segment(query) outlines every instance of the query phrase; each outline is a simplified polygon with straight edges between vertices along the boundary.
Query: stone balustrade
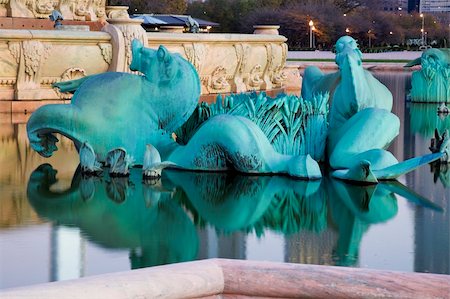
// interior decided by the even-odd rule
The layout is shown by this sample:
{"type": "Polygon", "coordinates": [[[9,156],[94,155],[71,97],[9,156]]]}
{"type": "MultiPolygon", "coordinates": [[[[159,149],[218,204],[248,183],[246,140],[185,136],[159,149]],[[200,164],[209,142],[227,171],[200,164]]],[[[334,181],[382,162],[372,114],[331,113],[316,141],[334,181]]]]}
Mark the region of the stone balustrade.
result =
{"type": "Polygon", "coordinates": [[[107,71],[131,72],[128,67],[131,61],[131,39],[138,38],[149,48],[156,48],[161,44],[167,47],[169,51],[179,53],[194,65],[200,75],[202,95],[214,95],[220,93],[240,92],[264,90],[268,91],[282,89],[287,76],[284,70],[287,54],[286,37],[274,34],[204,34],[145,32],[140,25],[141,21],[123,18],[109,20],[107,25],[102,28],[103,32],[93,31],[86,32],[63,30],[0,30],[0,100],[30,101],[43,100],[63,100],[71,98],[71,94],[61,94],[50,86],[54,82],[70,80],[107,71]]]}

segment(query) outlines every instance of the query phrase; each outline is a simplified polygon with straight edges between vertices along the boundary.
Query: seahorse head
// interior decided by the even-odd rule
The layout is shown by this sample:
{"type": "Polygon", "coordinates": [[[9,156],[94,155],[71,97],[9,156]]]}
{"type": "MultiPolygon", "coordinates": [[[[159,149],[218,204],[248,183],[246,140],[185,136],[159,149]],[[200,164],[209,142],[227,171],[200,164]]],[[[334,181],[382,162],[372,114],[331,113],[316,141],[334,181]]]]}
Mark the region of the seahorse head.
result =
{"type": "Polygon", "coordinates": [[[166,83],[171,81],[176,76],[180,69],[179,65],[180,61],[178,58],[179,54],[172,54],[161,44],[157,50],[144,47],[142,43],[135,38],[132,42],[132,61],[130,67],[131,71],[138,71],[144,74],[149,79],[153,81],[158,81],[161,83],[166,83]]]}
{"type": "Polygon", "coordinates": [[[335,45],[336,51],[336,57],[335,61],[341,69],[347,59],[345,58],[351,59],[359,65],[363,64],[362,63],[362,53],[359,49],[356,40],[349,36],[344,36],[339,38],[335,45]]]}

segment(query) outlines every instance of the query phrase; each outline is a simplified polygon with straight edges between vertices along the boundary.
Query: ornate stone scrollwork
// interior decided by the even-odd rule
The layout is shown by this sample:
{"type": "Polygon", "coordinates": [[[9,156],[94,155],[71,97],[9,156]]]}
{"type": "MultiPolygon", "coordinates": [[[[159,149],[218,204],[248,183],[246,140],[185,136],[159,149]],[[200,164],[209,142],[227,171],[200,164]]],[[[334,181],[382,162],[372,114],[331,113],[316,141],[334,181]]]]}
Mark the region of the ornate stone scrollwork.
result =
{"type": "Polygon", "coordinates": [[[98,45],[101,50],[102,55],[105,61],[108,65],[111,64],[113,54],[112,52],[112,48],[111,44],[107,43],[99,43],[98,45]]]}
{"type": "Polygon", "coordinates": [[[49,0],[33,0],[35,1],[31,1],[27,2],[28,6],[30,7],[34,14],[35,18],[40,18],[47,19],[48,17],[51,13],[57,6],[59,1],[49,0]]]}
{"type": "Polygon", "coordinates": [[[215,90],[221,90],[225,89],[230,86],[227,80],[227,76],[226,69],[222,66],[218,66],[213,72],[211,78],[211,82],[210,87],[211,87],[215,90]]]}
{"type": "Polygon", "coordinates": [[[203,60],[202,62],[202,57],[206,57],[206,49],[205,45],[197,43],[191,44],[183,44],[184,51],[187,59],[189,62],[193,64],[193,65],[200,74],[203,60]]]}
{"type": "Polygon", "coordinates": [[[274,50],[273,48],[273,44],[270,43],[265,45],[267,56],[267,63],[263,73],[263,77],[264,85],[262,88],[267,89],[272,89],[271,74],[273,71],[273,65],[275,58],[274,50]]]}
{"type": "Polygon", "coordinates": [[[274,69],[271,76],[271,81],[276,87],[280,87],[284,84],[283,83],[287,78],[287,74],[283,71],[285,66],[285,62],[287,57],[287,53],[288,49],[286,44],[282,44],[281,47],[282,51],[281,56],[281,63],[276,67],[274,69]]]}
{"type": "Polygon", "coordinates": [[[251,48],[248,44],[240,43],[239,44],[235,44],[233,45],[234,47],[237,60],[237,65],[236,70],[234,75],[233,86],[233,92],[244,92],[246,91],[246,87],[243,81],[245,81],[243,79],[245,68],[247,63],[251,48]]]}

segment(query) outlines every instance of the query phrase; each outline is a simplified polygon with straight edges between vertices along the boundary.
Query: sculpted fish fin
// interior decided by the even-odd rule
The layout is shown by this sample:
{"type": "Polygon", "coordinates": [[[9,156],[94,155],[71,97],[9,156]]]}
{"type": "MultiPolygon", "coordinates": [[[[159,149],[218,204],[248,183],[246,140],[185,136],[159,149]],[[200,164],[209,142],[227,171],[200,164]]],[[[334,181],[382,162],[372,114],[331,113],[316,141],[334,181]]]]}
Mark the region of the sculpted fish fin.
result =
{"type": "Polygon", "coordinates": [[[92,76],[87,76],[79,79],[61,82],[57,82],[52,84],[52,87],[57,88],[62,92],[75,93],[75,92],[81,84],[89,78],[92,76]]]}
{"type": "Polygon", "coordinates": [[[378,180],[390,180],[395,179],[402,175],[412,171],[423,165],[433,162],[439,159],[444,156],[444,153],[438,152],[440,153],[429,154],[424,156],[413,158],[385,168],[377,170],[373,170],[374,175],[376,176],[378,180]]]}
{"type": "Polygon", "coordinates": [[[416,59],[411,61],[404,66],[405,67],[414,67],[412,66],[420,65],[421,63],[421,57],[417,58],[416,59]]]}

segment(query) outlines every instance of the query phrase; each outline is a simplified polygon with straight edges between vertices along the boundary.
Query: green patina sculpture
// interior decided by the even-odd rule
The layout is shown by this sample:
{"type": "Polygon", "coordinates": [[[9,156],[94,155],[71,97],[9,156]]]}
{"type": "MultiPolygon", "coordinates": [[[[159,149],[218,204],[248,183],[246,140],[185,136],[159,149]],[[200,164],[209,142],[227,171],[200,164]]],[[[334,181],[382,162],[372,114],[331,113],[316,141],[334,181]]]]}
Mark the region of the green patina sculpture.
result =
{"type": "Polygon", "coordinates": [[[135,39],[132,44],[133,59],[130,68],[143,74],[106,73],[54,84],[63,92],[75,92],[70,105],[47,105],[34,112],[26,126],[31,146],[43,156],[50,156],[56,148],[54,133],[60,133],[72,139],[78,148],[85,144],[86,151],[79,152],[90,157],[80,157],[85,169],[93,168],[97,161],[109,164],[108,159],[114,156],[114,170],[110,175],[127,175],[129,166],[133,164],[144,166],[144,176],[160,176],[162,168],[166,167],[205,171],[217,171],[234,170],[245,173],[286,174],[297,178],[320,179],[321,173],[317,161],[324,160],[326,149],[330,165],[335,171],[334,176],[341,179],[374,183],[384,179],[394,179],[402,174],[441,157],[441,152],[399,163],[392,154],[384,150],[397,135],[399,128],[398,118],[390,112],[392,105],[392,96],[385,86],[362,68],[361,55],[356,43],[351,37],[345,36],[338,40],[336,61],[340,69],[336,74],[324,75],[316,68],[307,68],[302,89],[302,97],[280,95],[274,100],[263,93],[236,95],[218,99],[213,105],[197,104],[200,93],[199,77],[193,66],[179,55],[170,53],[162,46],[155,50],[145,48],[135,39]],[[330,114],[326,103],[329,98],[331,102],[330,114]],[[171,137],[174,131],[177,136],[177,142],[171,137]]]}
{"type": "Polygon", "coordinates": [[[414,102],[425,102],[432,103],[443,102],[450,103],[450,49],[429,49],[424,52],[421,57],[410,62],[404,67],[410,67],[418,65],[421,65],[421,70],[414,71],[412,75],[412,79],[411,83],[412,87],[410,94],[411,100],[414,102]]]}
{"type": "Polygon", "coordinates": [[[385,150],[399,133],[400,122],[397,116],[391,113],[392,105],[392,95],[389,90],[362,67],[362,54],[353,38],[345,36],[339,39],[336,44],[336,60],[339,70],[335,73],[325,75],[316,67],[310,67],[306,69],[302,87],[302,95],[305,100],[310,100],[318,93],[329,92],[331,104],[329,120],[329,129],[327,143],[327,149],[330,167],[337,170],[332,174],[337,178],[346,180],[373,183],[383,180],[393,179],[422,165],[438,159],[444,155],[443,151],[400,163],[391,153],[385,150]]]}

